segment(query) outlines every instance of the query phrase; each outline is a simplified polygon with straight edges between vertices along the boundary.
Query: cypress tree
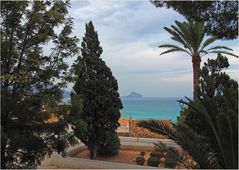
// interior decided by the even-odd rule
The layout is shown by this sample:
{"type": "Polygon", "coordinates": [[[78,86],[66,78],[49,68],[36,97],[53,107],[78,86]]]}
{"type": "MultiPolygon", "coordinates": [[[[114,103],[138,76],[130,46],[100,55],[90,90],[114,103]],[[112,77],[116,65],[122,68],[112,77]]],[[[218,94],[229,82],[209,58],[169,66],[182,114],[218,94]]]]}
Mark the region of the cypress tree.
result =
{"type": "MultiPolygon", "coordinates": [[[[117,80],[114,78],[110,69],[100,57],[103,51],[99,41],[97,32],[94,29],[93,23],[90,21],[86,26],[86,31],[85,35],[81,44],[81,53],[73,67],[76,77],[76,81],[73,87],[74,92],[71,95],[72,99],[72,103],[79,103],[73,100],[77,100],[81,99],[83,107],[81,112],[78,111],[78,115],[74,118],[76,119],[74,126],[75,131],[75,135],[87,146],[90,152],[90,159],[96,159],[96,155],[98,148],[106,142],[104,137],[110,133],[116,133],[115,131],[119,125],[118,121],[120,117],[120,109],[122,108],[122,104],[119,96],[117,80]],[[85,121],[86,126],[86,130],[83,132],[78,128],[77,120],[85,121]]],[[[76,110],[73,110],[71,114],[75,114],[76,110]]]]}

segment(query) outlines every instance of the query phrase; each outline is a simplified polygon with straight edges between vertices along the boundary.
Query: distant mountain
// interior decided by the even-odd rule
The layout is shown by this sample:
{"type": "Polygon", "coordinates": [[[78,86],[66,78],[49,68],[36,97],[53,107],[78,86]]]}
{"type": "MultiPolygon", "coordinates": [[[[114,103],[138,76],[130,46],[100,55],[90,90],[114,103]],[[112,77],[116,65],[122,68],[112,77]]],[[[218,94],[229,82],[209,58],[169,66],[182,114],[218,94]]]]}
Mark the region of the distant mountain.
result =
{"type": "Polygon", "coordinates": [[[135,92],[131,92],[129,95],[122,97],[125,98],[142,98],[144,97],[140,94],[135,92]]]}

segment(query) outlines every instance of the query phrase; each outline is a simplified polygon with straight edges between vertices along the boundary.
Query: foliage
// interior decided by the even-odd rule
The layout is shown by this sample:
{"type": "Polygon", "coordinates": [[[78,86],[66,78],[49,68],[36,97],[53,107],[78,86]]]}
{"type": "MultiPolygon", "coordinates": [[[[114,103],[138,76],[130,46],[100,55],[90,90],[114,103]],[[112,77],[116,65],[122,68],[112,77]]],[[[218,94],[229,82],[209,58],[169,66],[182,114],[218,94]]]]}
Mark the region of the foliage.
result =
{"type": "Polygon", "coordinates": [[[191,19],[195,21],[201,22],[205,22],[206,26],[206,30],[208,34],[218,37],[220,39],[233,39],[237,38],[238,34],[238,1],[182,1],[169,1],[155,0],[151,0],[151,1],[156,7],[160,7],[165,6],[168,8],[172,8],[184,16],[188,19],[191,19]]]}
{"type": "Polygon", "coordinates": [[[167,156],[166,159],[165,164],[165,168],[175,168],[177,164],[177,163],[181,163],[185,165],[187,167],[189,167],[189,165],[186,165],[185,162],[186,162],[181,155],[178,150],[173,147],[168,146],[161,144],[160,148],[161,147],[164,151],[165,150],[167,156]]]}
{"type": "Polygon", "coordinates": [[[214,151],[215,149],[215,154],[217,154],[218,158],[219,165],[224,168],[237,168],[238,166],[238,121],[237,123],[238,118],[237,114],[238,109],[234,109],[229,101],[231,101],[232,93],[228,91],[224,91],[224,110],[222,110],[218,107],[218,103],[214,100],[206,96],[202,101],[202,99],[195,102],[185,103],[190,107],[194,109],[198,114],[201,119],[205,121],[204,124],[209,127],[210,133],[211,131],[212,136],[210,137],[212,141],[211,144],[214,151]]]}
{"type": "MultiPolygon", "coordinates": [[[[73,70],[75,74],[75,83],[73,87],[74,92],[71,95],[72,99],[76,97],[82,99],[82,113],[76,110],[72,110],[70,114],[78,114],[77,119],[79,120],[83,120],[87,126],[85,133],[75,133],[76,136],[87,146],[90,151],[91,159],[95,159],[96,157],[97,150],[100,146],[105,144],[105,136],[110,133],[113,134],[119,125],[118,121],[120,117],[120,110],[123,106],[119,97],[117,80],[114,78],[110,69],[100,57],[103,51],[100,45],[97,32],[94,29],[93,23],[89,22],[86,26],[86,31],[85,35],[81,44],[81,54],[74,65],[73,70]]],[[[74,122],[75,129],[80,129],[77,128],[78,124],[74,122]]]]}
{"type": "Polygon", "coordinates": [[[159,162],[159,158],[154,156],[152,156],[148,159],[147,164],[149,166],[159,167],[158,166],[159,162]]]}
{"type": "Polygon", "coordinates": [[[157,157],[162,157],[160,156],[164,153],[158,151],[154,151],[150,153],[150,156],[157,157]]]}
{"type": "Polygon", "coordinates": [[[167,48],[169,49],[165,51],[160,54],[160,55],[173,52],[183,52],[189,54],[190,57],[192,57],[193,71],[193,95],[194,99],[198,96],[199,76],[201,57],[207,54],[212,53],[218,53],[231,55],[237,57],[239,57],[227,51],[233,50],[225,46],[220,46],[222,45],[217,46],[207,47],[217,40],[218,39],[214,37],[210,37],[206,39],[205,38],[205,31],[204,24],[200,22],[189,21],[187,22],[181,22],[175,21],[175,25],[171,25],[171,28],[164,27],[166,28],[164,29],[172,35],[171,39],[180,44],[182,46],[180,46],[169,44],[160,45],[159,48],[167,48]]]}
{"type": "Polygon", "coordinates": [[[50,155],[55,151],[63,153],[65,148],[69,145],[69,140],[74,143],[74,138],[67,131],[68,127],[64,117],[66,113],[62,111],[63,106],[59,105],[62,95],[60,89],[65,86],[68,76],[66,58],[74,55],[78,52],[77,43],[78,41],[76,37],[71,37],[73,23],[72,19],[68,14],[69,3],[61,1],[3,1],[1,4],[1,15],[2,19],[1,26],[1,143],[1,168],[35,168],[46,155],[50,155]],[[59,122],[47,122],[52,115],[58,118],[59,122]],[[49,53],[45,52],[50,43],[52,48],[47,50],[49,53]]]}
{"type": "Polygon", "coordinates": [[[214,98],[214,100],[219,100],[221,97],[222,99],[223,91],[226,90],[226,89],[233,92],[233,93],[237,93],[237,90],[238,86],[237,82],[232,79],[224,72],[221,70],[226,69],[230,66],[229,65],[228,59],[220,54],[219,53],[217,57],[214,61],[214,59],[208,59],[207,61],[202,68],[200,74],[200,88],[201,96],[207,96],[211,98],[214,98]]]}
{"type": "MultiPolygon", "coordinates": [[[[222,56],[221,54],[218,54],[218,56],[215,60],[213,59],[208,59],[207,63],[204,63],[204,65],[201,70],[200,75],[201,75],[200,82],[200,96],[204,97],[206,96],[211,98],[217,103],[218,107],[222,107],[219,109],[223,109],[225,110],[229,108],[224,108],[224,103],[223,91],[227,90],[231,92],[232,93],[231,97],[233,97],[231,103],[235,105],[236,105],[237,97],[236,99],[238,86],[237,82],[232,79],[224,72],[222,72],[222,70],[228,68],[229,64],[227,58],[222,56]]],[[[211,140],[212,133],[209,128],[209,127],[205,125],[204,120],[200,119],[198,114],[193,108],[189,107],[186,107],[181,111],[180,118],[177,120],[183,122],[189,126],[198,133],[202,135],[207,137],[207,140],[211,140]]]]}
{"type": "MultiPolygon", "coordinates": [[[[155,146],[156,146],[154,151],[150,153],[150,157],[148,161],[148,165],[154,166],[158,166],[160,162],[160,159],[163,158],[167,157],[165,160],[165,167],[168,168],[175,168],[175,167],[177,163],[177,155],[172,155],[172,154],[168,157],[168,151],[170,151],[168,145],[167,147],[164,143],[160,142],[158,143],[160,144],[155,144],[155,146]],[[171,165],[175,164],[175,166],[174,167],[171,165]],[[158,160],[155,159],[158,158],[158,160]]],[[[178,151],[174,150],[172,150],[176,152],[175,153],[178,151]]]]}
{"type": "Polygon", "coordinates": [[[145,158],[139,155],[136,159],[136,164],[139,165],[144,165],[145,159],[145,158]]]}
{"type": "Polygon", "coordinates": [[[101,140],[105,142],[101,144],[100,143],[98,150],[98,155],[103,156],[113,156],[119,153],[118,152],[118,151],[120,147],[120,140],[116,132],[109,132],[111,133],[106,133],[106,135],[105,135],[103,140],[101,140]]]}
{"type": "Polygon", "coordinates": [[[76,94],[72,95],[71,93],[71,97],[70,110],[69,108],[70,112],[69,115],[67,117],[67,123],[68,121],[71,125],[71,127],[74,132],[74,136],[78,137],[79,136],[87,132],[88,124],[81,118],[81,114],[83,109],[83,102],[81,96],[76,94]]]}
{"type": "MultiPolygon", "coordinates": [[[[188,109],[184,110],[187,114],[181,115],[176,124],[172,124],[172,127],[165,125],[162,121],[141,122],[139,125],[152,131],[167,135],[172,139],[173,139],[195,159],[201,168],[238,168],[238,113],[238,95],[237,88],[238,86],[236,82],[230,79],[229,81],[221,81],[222,84],[218,83],[218,87],[213,88],[215,93],[211,93],[207,94],[206,91],[201,90],[201,97],[194,101],[189,100],[188,102],[180,101],[188,106],[188,109]],[[221,90],[221,94],[217,92],[221,90]],[[211,94],[215,94],[212,98],[211,94]]],[[[219,71],[225,66],[227,66],[227,59],[219,55],[216,60],[209,60],[204,66],[202,70],[210,69],[211,73],[208,70],[208,74],[202,74],[202,80],[204,84],[199,87],[206,87],[206,84],[213,80],[208,77],[213,76],[215,81],[216,79],[221,77],[223,79],[227,76],[219,71]]]]}
{"type": "MultiPolygon", "coordinates": [[[[200,166],[200,168],[204,168],[208,167],[213,168],[213,166],[207,164],[209,164],[208,155],[207,157],[209,150],[210,152],[210,148],[206,142],[204,142],[204,138],[202,137],[198,134],[193,131],[189,127],[182,125],[184,124],[179,124],[179,126],[174,125],[174,127],[170,127],[162,122],[161,121],[151,120],[153,121],[141,122],[140,121],[139,126],[149,129],[150,131],[166,135],[177,142],[183,149],[187,150],[192,157],[197,161],[200,166]]],[[[197,168],[199,167],[195,167],[193,168],[197,168]]]]}
{"type": "Polygon", "coordinates": [[[146,152],[141,152],[136,159],[136,164],[139,165],[144,165],[145,159],[144,157],[145,153],[146,152]]]}
{"type": "Polygon", "coordinates": [[[232,49],[229,48],[225,46],[215,46],[208,48],[209,44],[210,45],[218,39],[215,37],[210,37],[206,39],[205,38],[205,28],[203,23],[201,22],[197,22],[193,21],[183,22],[175,21],[175,25],[171,25],[171,29],[166,27],[164,29],[172,35],[171,39],[183,46],[181,47],[177,46],[168,44],[158,46],[161,48],[168,48],[170,49],[160,54],[165,54],[171,52],[181,51],[186,53],[193,57],[196,55],[202,56],[211,53],[222,53],[231,55],[237,57],[239,57],[227,51],[232,49]]]}
{"type": "MultiPolygon", "coordinates": [[[[229,66],[228,59],[220,54],[215,60],[208,60],[204,65],[201,71],[201,76],[200,93],[206,104],[207,103],[212,102],[210,113],[214,112],[212,117],[212,121],[219,121],[214,126],[214,130],[212,129],[212,125],[206,124],[204,123],[208,121],[208,117],[202,116],[198,112],[194,107],[189,107],[184,110],[181,114],[184,118],[178,120],[189,126],[195,131],[201,135],[205,136],[207,141],[212,144],[212,147],[220,153],[225,152],[223,148],[218,148],[219,143],[223,143],[222,145],[227,142],[230,142],[230,146],[232,146],[236,151],[237,145],[234,143],[239,140],[237,140],[237,129],[236,131],[238,125],[236,121],[238,117],[237,112],[238,114],[238,86],[237,82],[233,80],[224,72],[221,71],[229,66]],[[220,134],[224,132],[223,128],[229,128],[233,129],[222,136],[220,134]],[[219,136],[220,140],[219,139],[215,140],[215,129],[220,132],[219,136]],[[219,124],[221,119],[231,119],[227,121],[223,120],[223,127],[219,124]],[[232,140],[229,140],[225,137],[232,133],[231,136],[232,140]],[[231,126],[227,125],[227,122],[232,125],[231,126]]],[[[220,159],[221,163],[224,167],[232,165],[235,167],[237,164],[237,162],[231,162],[228,160],[224,160],[220,159]]],[[[230,155],[232,156],[230,159],[237,159],[237,151],[235,153],[227,147],[226,151],[230,151],[226,157],[230,155]]],[[[189,105],[194,105],[194,102],[189,102],[189,105]]],[[[230,158],[223,158],[228,159],[230,158]]]]}
{"type": "Polygon", "coordinates": [[[177,164],[181,164],[186,167],[191,169],[192,168],[194,167],[195,168],[196,166],[192,164],[193,163],[187,161],[187,157],[182,154],[176,149],[173,147],[165,145],[163,142],[159,142],[158,144],[155,144],[155,150],[149,155],[152,157],[156,157],[160,160],[161,158],[165,158],[164,165],[165,163],[165,168],[175,168],[177,164]]]}

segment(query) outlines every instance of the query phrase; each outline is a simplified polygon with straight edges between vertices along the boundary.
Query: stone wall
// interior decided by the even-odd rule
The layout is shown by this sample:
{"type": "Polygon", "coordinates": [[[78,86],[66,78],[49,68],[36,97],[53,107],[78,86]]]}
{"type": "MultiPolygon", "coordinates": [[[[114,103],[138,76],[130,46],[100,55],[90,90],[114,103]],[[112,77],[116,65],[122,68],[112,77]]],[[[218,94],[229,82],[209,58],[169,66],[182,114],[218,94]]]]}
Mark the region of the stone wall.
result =
{"type": "MultiPolygon", "coordinates": [[[[130,125],[130,129],[129,136],[136,137],[154,138],[167,139],[168,139],[168,137],[164,135],[156,133],[151,132],[148,130],[144,128],[137,126],[137,123],[141,122],[141,120],[131,120],[131,123],[129,123],[130,125]]],[[[171,123],[171,121],[166,121],[169,122],[171,123]]]]}
{"type": "MultiPolygon", "coordinates": [[[[168,137],[164,135],[156,133],[151,132],[148,130],[144,128],[137,126],[137,122],[138,123],[142,120],[128,119],[123,118],[120,122],[121,125],[119,130],[118,131],[119,136],[137,137],[152,138],[168,139],[168,137]],[[128,132],[122,130],[124,129],[128,129],[128,132]]],[[[169,120],[164,120],[164,123],[169,124],[172,122],[169,120]]]]}

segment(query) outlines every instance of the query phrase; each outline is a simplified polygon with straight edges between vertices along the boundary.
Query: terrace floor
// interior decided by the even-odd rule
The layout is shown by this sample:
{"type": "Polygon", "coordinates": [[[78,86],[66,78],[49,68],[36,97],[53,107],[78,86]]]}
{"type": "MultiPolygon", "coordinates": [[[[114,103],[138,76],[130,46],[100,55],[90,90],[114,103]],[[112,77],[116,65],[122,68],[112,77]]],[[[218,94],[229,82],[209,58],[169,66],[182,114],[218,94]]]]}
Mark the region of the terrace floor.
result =
{"type": "MultiPolygon", "coordinates": [[[[97,160],[113,162],[122,163],[132,164],[136,165],[136,159],[142,150],[143,149],[137,149],[139,150],[133,149],[120,149],[118,154],[114,156],[110,157],[107,157],[97,156],[97,160]]],[[[88,150],[84,150],[74,156],[75,157],[89,159],[90,155],[88,150]]],[[[145,160],[147,160],[151,151],[149,150],[144,150],[145,152],[145,160]]]]}

